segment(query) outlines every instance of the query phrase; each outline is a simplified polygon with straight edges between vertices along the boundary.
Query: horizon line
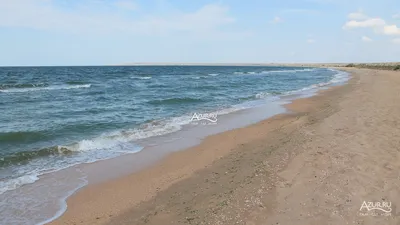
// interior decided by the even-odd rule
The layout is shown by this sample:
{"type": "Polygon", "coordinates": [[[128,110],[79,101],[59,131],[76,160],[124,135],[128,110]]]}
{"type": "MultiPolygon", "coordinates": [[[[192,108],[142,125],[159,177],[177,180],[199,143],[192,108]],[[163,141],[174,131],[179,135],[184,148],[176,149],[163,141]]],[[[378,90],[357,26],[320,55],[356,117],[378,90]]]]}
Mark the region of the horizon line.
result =
{"type": "Polygon", "coordinates": [[[160,63],[158,62],[150,62],[130,63],[116,64],[80,65],[0,65],[0,68],[7,67],[110,67],[114,66],[116,67],[121,66],[119,67],[128,66],[294,66],[292,65],[301,66],[314,66],[333,65],[356,64],[399,64],[400,62],[393,62],[387,61],[389,62],[301,62],[281,63],[275,62],[277,63],[233,63],[235,62],[229,63],[189,63],[167,62],[160,63]]]}

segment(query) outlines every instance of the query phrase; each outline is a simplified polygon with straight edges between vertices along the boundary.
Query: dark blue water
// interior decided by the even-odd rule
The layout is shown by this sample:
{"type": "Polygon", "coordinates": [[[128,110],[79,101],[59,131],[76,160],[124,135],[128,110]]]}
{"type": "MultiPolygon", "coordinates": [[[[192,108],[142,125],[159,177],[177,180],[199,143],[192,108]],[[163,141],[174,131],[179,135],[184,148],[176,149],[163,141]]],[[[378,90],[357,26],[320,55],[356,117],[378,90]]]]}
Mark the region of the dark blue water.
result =
{"type": "Polygon", "coordinates": [[[342,74],[337,71],[324,69],[277,67],[207,66],[133,66],[131,67],[51,67],[29,68],[0,68],[0,195],[9,190],[15,189],[25,184],[35,182],[40,174],[57,170],[81,163],[114,157],[123,154],[136,152],[142,149],[135,141],[145,138],[175,132],[190,122],[190,118],[193,113],[218,112],[229,112],[241,109],[265,98],[277,97],[298,91],[314,88],[340,81],[342,74]]]}

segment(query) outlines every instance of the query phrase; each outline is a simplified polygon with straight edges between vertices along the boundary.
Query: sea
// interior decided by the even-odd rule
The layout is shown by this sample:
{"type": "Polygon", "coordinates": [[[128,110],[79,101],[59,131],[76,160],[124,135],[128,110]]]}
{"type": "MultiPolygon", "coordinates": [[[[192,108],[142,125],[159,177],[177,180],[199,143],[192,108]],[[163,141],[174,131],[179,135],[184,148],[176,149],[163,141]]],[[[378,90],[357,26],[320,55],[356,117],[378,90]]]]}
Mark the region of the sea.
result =
{"type": "Polygon", "coordinates": [[[279,102],[291,96],[294,99],[330,86],[344,83],[350,78],[346,72],[323,68],[248,66],[93,66],[85,67],[0,67],[0,224],[43,224],[60,216],[66,209],[65,199],[88,183],[83,172],[76,169],[60,181],[53,175],[81,165],[128,155],[133,158],[146,148],[155,138],[185,131],[185,127],[192,125],[194,116],[197,121],[200,115],[214,115],[214,119],[229,116],[234,122],[236,113],[262,106],[266,114],[268,105],[279,102]]]}

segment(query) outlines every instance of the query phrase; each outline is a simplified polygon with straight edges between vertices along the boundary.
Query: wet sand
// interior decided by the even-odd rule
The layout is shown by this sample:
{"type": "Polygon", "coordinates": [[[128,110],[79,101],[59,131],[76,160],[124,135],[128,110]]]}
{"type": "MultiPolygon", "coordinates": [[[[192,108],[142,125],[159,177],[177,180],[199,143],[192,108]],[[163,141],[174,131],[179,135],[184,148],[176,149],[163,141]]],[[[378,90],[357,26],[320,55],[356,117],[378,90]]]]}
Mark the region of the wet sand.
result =
{"type": "Polygon", "coordinates": [[[323,91],[319,95],[309,98],[296,100],[286,107],[293,112],[279,115],[250,126],[226,132],[208,137],[199,145],[184,151],[172,153],[160,162],[139,172],[103,183],[85,187],[68,200],[68,209],[64,215],[50,224],[210,224],[319,224],[400,224],[400,215],[397,211],[400,200],[400,73],[391,71],[348,69],[354,75],[349,84],[323,91]],[[368,215],[374,211],[360,211],[363,201],[372,202],[391,202],[391,215],[368,215]]]}

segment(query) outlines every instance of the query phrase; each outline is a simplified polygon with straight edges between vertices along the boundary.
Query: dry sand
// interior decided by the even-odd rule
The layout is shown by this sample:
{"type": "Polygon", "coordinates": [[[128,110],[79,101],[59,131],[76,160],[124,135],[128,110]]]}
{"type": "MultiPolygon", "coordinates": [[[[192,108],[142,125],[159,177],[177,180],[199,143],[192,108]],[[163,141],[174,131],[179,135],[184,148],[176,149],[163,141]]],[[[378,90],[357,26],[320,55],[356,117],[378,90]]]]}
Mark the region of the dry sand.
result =
{"type": "Polygon", "coordinates": [[[201,144],[190,149],[172,154],[161,162],[137,173],[101,184],[86,187],[69,199],[67,212],[51,224],[155,224],[159,225],[180,224],[245,224],[249,225],[280,224],[318,225],[327,224],[400,224],[400,174],[400,72],[352,69],[353,79],[346,85],[329,89],[314,97],[298,100],[287,106],[293,113],[277,116],[248,127],[234,130],[209,137],[201,144]],[[384,216],[378,210],[376,217],[359,210],[364,201],[391,201],[392,215],[384,216]]]}

